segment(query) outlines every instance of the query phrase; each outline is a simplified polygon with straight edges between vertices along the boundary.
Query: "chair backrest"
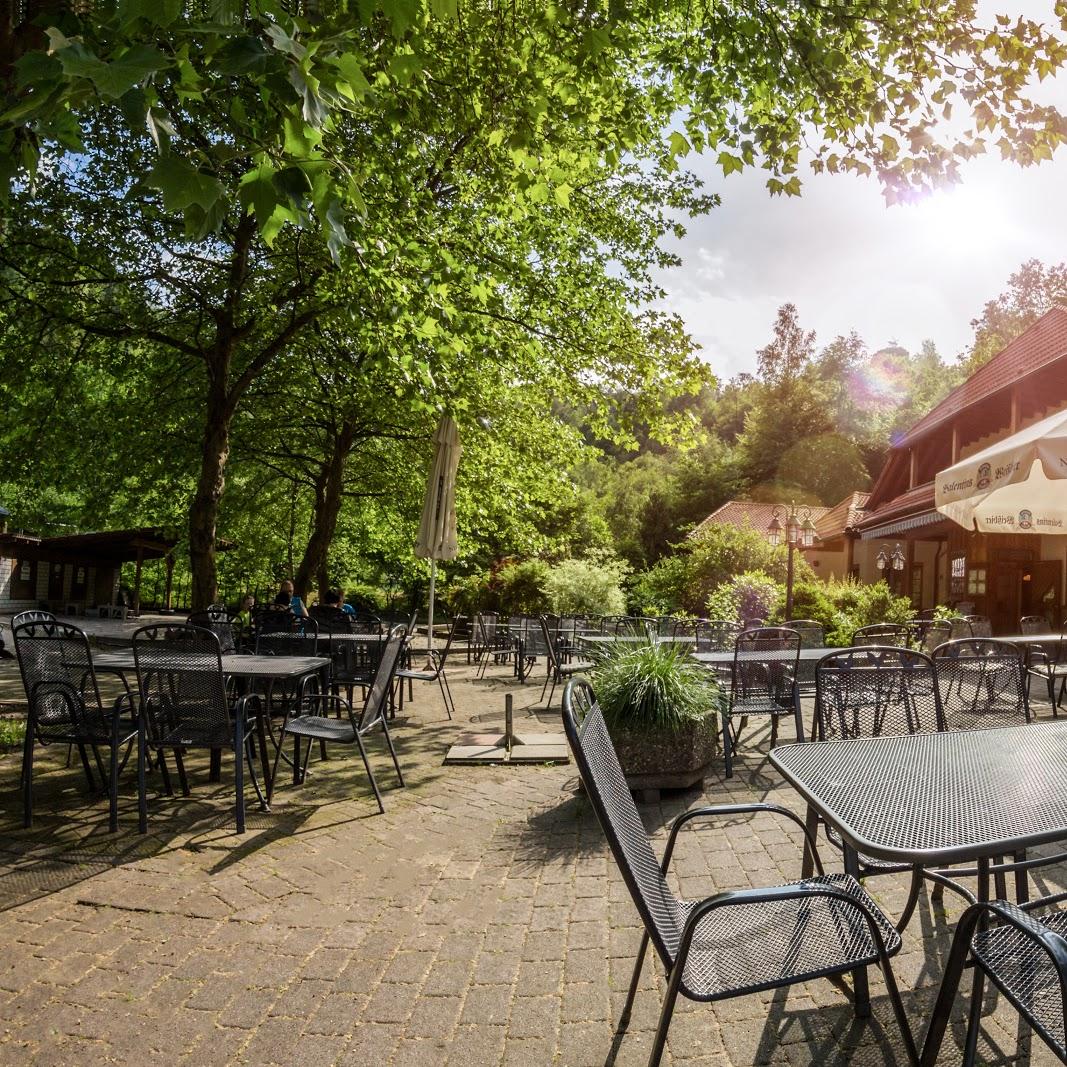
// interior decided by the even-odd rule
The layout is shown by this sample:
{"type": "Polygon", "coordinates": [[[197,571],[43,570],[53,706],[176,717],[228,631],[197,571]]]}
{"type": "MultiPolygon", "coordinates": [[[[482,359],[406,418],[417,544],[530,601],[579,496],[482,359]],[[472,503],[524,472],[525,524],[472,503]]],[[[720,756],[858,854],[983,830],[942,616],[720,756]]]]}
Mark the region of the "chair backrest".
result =
{"type": "Polygon", "coordinates": [[[355,722],[356,729],[362,732],[368,729],[386,714],[394,677],[399,665],[407,632],[403,625],[398,625],[391,630],[380,657],[364,703],[355,722]]]}
{"type": "Polygon", "coordinates": [[[867,645],[831,652],[820,660],[816,668],[816,700],[812,735],[815,740],[849,739],[875,736],[939,731],[943,724],[933,662],[925,653],[896,646],[867,645]]]}
{"type": "Polygon", "coordinates": [[[591,686],[585,679],[575,678],[566,683],[562,700],[562,716],[566,735],[588,797],[603,830],[621,874],[648,933],[665,966],[670,969],[676,956],[683,916],[662,872],[627,784],[604,720],[591,686]]]}
{"type": "Polygon", "coordinates": [[[132,642],[139,689],[147,712],[150,739],[191,745],[224,744],[230,739],[230,711],[221,664],[221,646],[218,636],[207,629],[190,625],[157,625],[141,627],[133,633],[132,642]]]}
{"type": "Polygon", "coordinates": [[[611,634],[617,632],[617,624],[626,616],[610,615],[606,615],[601,617],[599,624],[600,632],[604,634],[611,634]]]}
{"type": "Polygon", "coordinates": [[[957,616],[950,619],[950,640],[954,641],[975,636],[971,623],[968,618],[957,616]]]}
{"type": "Polygon", "coordinates": [[[787,621],[784,626],[795,631],[800,635],[802,648],[825,648],[825,628],[822,623],[814,620],[801,619],[787,621]]]}
{"type": "Polygon", "coordinates": [[[796,680],[800,649],[800,635],[794,630],[782,627],[761,627],[743,631],[736,636],[732,672],[731,704],[741,700],[788,707],[792,705],[794,684],[796,680]]]}
{"type": "Polygon", "coordinates": [[[350,632],[382,635],[384,631],[383,623],[380,617],[368,614],[360,613],[353,615],[344,614],[349,621],[350,632]]]}
{"type": "Polygon", "coordinates": [[[695,648],[697,652],[713,652],[734,651],[737,636],[742,632],[740,624],[733,622],[717,620],[709,621],[702,621],[696,622],[695,631],[695,648]]]}
{"type": "Polygon", "coordinates": [[[877,623],[861,627],[853,633],[851,643],[854,646],[872,645],[905,647],[908,642],[908,629],[905,624],[885,623],[877,623]]]}
{"type": "Polygon", "coordinates": [[[203,611],[192,612],[188,617],[188,623],[208,630],[218,636],[222,653],[228,654],[236,651],[241,627],[240,620],[223,606],[215,605],[203,611]]]}
{"type": "Polygon", "coordinates": [[[54,734],[81,733],[98,732],[103,722],[101,701],[87,635],[78,628],[51,617],[24,621],[12,627],[15,649],[36,735],[44,741],[54,734]]]}
{"type": "Polygon", "coordinates": [[[308,617],[316,622],[319,633],[348,633],[353,631],[352,621],[353,617],[344,612],[339,606],[320,604],[313,604],[308,610],[308,617]]]}
{"type": "Polygon", "coordinates": [[[966,616],[966,621],[970,623],[972,635],[977,638],[992,638],[992,624],[989,617],[982,615],[971,614],[966,616]]]}
{"type": "Polygon", "coordinates": [[[1025,635],[1033,635],[1048,632],[1051,628],[1047,618],[1044,616],[1030,615],[1021,618],[1020,623],[1020,632],[1025,635]]]}
{"type": "Polygon", "coordinates": [[[496,634],[497,620],[495,614],[485,613],[478,613],[474,617],[476,638],[484,646],[492,645],[496,634]]]}
{"type": "Polygon", "coordinates": [[[928,656],[932,654],[935,648],[951,639],[951,626],[948,620],[921,620],[909,625],[909,632],[911,636],[911,646],[917,648],[928,656]]]}
{"type": "Polygon", "coordinates": [[[547,616],[541,616],[541,645],[548,660],[550,670],[554,672],[559,668],[559,658],[558,651],[559,643],[562,638],[551,630],[547,616]]]}
{"type": "Polygon", "coordinates": [[[278,620],[285,627],[274,630],[269,630],[261,626],[256,636],[255,653],[262,655],[308,656],[324,655],[329,654],[321,648],[324,642],[328,643],[328,637],[320,639],[319,625],[315,619],[309,616],[294,616],[290,615],[287,620],[278,620]]]}
{"type": "Polygon", "coordinates": [[[751,617],[743,620],[742,629],[744,631],[756,629],[765,628],[767,624],[767,620],[762,617],[751,617]]]}
{"type": "Polygon", "coordinates": [[[702,621],[694,618],[673,618],[671,622],[671,627],[669,633],[670,637],[691,637],[695,639],[697,635],[698,627],[702,621]]]}
{"type": "Polygon", "coordinates": [[[615,632],[618,636],[641,637],[649,637],[656,633],[658,623],[654,619],[636,616],[623,616],[616,621],[615,632]]]}
{"type": "Polygon", "coordinates": [[[932,654],[946,729],[976,729],[1025,724],[1031,719],[1026,689],[1024,661],[1021,650],[1010,642],[987,638],[965,638],[941,644],[932,654]]]}
{"type": "Polygon", "coordinates": [[[445,643],[443,647],[437,654],[437,669],[443,669],[445,665],[452,648],[453,643],[458,633],[462,632],[464,624],[465,617],[461,615],[456,615],[453,619],[448,631],[445,643]]]}
{"type": "Polygon", "coordinates": [[[12,631],[16,627],[26,623],[46,623],[58,621],[56,615],[49,611],[41,609],[31,609],[16,614],[11,621],[12,631]]]}

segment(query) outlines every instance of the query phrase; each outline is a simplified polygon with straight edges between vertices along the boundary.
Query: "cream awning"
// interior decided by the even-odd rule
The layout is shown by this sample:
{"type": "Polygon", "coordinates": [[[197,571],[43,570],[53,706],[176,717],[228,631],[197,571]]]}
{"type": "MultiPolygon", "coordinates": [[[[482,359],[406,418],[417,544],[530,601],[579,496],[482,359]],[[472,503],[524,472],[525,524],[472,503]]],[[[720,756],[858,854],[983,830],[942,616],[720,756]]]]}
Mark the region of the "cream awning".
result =
{"type": "Polygon", "coordinates": [[[959,462],[938,474],[935,481],[935,504],[939,512],[966,528],[987,532],[1067,535],[1067,411],[1060,411],[959,462]]]}

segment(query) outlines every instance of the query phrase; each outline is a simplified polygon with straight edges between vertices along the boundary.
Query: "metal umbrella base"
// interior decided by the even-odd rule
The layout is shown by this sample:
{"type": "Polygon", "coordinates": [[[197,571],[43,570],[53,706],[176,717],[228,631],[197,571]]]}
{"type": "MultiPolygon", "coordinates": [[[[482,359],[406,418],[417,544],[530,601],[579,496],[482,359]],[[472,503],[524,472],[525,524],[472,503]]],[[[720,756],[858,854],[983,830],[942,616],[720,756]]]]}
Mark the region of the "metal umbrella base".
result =
{"type": "Polygon", "coordinates": [[[461,735],[450,748],[444,760],[445,764],[472,765],[476,764],[567,763],[570,759],[565,734],[524,733],[520,736],[515,734],[513,723],[513,694],[507,694],[505,698],[505,733],[469,733],[461,735]]]}

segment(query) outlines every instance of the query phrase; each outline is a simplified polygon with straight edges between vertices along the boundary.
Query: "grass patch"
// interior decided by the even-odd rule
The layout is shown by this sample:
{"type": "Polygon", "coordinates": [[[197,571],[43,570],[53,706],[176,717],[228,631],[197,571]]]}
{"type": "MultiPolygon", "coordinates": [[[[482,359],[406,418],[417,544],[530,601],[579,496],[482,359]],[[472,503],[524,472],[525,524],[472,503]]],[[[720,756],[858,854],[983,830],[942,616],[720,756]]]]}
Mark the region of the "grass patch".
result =
{"type": "Polygon", "coordinates": [[[14,718],[0,717],[0,753],[4,753],[21,748],[25,737],[26,722],[22,717],[14,718]]]}

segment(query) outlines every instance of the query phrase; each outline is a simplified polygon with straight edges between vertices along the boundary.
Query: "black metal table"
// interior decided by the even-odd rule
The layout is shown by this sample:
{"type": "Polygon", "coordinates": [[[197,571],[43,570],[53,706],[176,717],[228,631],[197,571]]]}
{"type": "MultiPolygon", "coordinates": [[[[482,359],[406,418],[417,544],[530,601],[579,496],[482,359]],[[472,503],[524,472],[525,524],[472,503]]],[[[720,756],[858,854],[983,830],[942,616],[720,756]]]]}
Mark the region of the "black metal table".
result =
{"type": "MultiPolygon", "coordinates": [[[[797,666],[797,682],[804,686],[813,686],[815,681],[815,672],[818,662],[825,656],[837,650],[832,648],[803,648],[799,649],[799,658],[797,666]]],[[[714,652],[693,652],[692,658],[722,674],[728,673],[732,667],[735,656],[734,651],[718,651],[714,652]]],[[[768,658],[764,652],[741,652],[739,661],[760,661],[768,658]]]]}
{"type": "MultiPolygon", "coordinates": [[[[221,666],[224,677],[246,681],[293,682],[299,685],[317,676],[322,678],[324,686],[328,679],[331,661],[325,657],[282,656],[241,654],[226,654],[221,656],[221,666]]],[[[129,675],[136,679],[135,657],[132,648],[114,652],[102,653],[92,656],[95,670],[121,675],[125,681],[129,675]]],[[[266,729],[261,711],[257,716],[257,732],[265,784],[269,779],[270,766],[266,748],[266,729]]],[[[221,750],[211,749],[209,780],[219,781],[221,762],[221,750]]]]}
{"type": "MultiPolygon", "coordinates": [[[[808,803],[807,827],[814,837],[820,818],[841,835],[846,873],[859,875],[858,853],[895,863],[933,867],[976,861],[978,868],[978,899],[989,899],[990,860],[1007,855],[1016,855],[1038,845],[1067,839],[1067,722],[1057,721],[998,729],[905,735],[784,745],[770,751],[771,762],[808,803]]],[[[857,1002],[866,1000],[866,977],[856,974],[857,1002]]],[[[813,864],[806,846],[803,875],[810,876],[813,864]]]]}

